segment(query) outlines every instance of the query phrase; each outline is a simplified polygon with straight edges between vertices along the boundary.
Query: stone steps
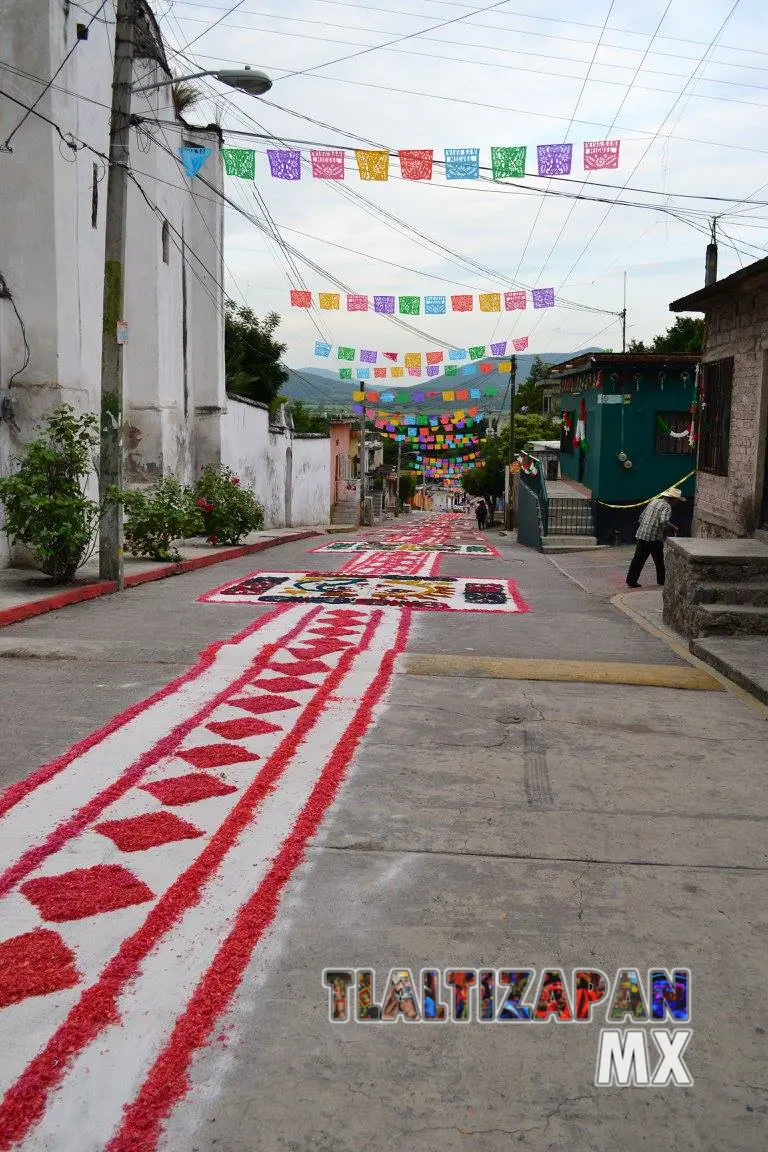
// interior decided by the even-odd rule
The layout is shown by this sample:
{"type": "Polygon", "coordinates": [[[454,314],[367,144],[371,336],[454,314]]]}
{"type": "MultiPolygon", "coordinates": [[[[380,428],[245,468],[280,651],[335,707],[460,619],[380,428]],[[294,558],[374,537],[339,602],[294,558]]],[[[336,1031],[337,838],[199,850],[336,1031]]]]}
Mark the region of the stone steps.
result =
{"type": "Polygon", "coordinates": [[[758,607],[768,607],[768,581],[727,581],[711,581],[698,586],[695,593],[697,601],[700,605],[752,605],[758,607]]]}
{"type": "Polygon", "coordinates": [[[359,507],[357,503],[348,502],[350,503],[340,503],[334,504],[331,513],[331,527],[336,526],[357,526],[359,515],[359,507]]]}
{"type": "Polygon", "coordinates": [[[664,622],[689,639],[699,636],[753,635],[760,636],[768,635],[768,547],[762,542],[752,539],[721,539],[684,538],[669,540],[667,548],[667,577],[664,592],[664,622]]]}
{"type": "Polygon", "coordinates": [[[570,535],[566,534],[560,535],[550,533],[542,538],[542,552],[547,553],[564,553],[595,549],[608,546],[598,544],[595,536],[583,535],[570,535]]]}
{"type": "Polygon", "coordinates": [[[745,604],[699,604],[696,610],[696,618],[698,626],[698,634],[703,636],[744,634],[755,635],[768,635],[768,608],[745,604]]]}

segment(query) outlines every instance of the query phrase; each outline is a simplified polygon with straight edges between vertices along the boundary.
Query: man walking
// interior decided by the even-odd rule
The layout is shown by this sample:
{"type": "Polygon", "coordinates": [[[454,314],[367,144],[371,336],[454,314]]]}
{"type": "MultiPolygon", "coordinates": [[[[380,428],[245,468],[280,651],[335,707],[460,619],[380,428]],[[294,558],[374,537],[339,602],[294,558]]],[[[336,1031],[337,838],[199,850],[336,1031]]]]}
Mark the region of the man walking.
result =
{"type": "Polygon", "coordinates": [[[485,501],[481,497],[475,508],[475,512],[479,531],[483,531],[485,528],[487,516],[487,507],[485,501]]]}
{"type": "Polygon", "coordinates": [[[638,581],[643,568],[649,556],[653,557],[659,586],[663,586],[665,581],[664,548],[664,537],[677,532],[676,526],[671,523],[672,505],[686,501],[679,488],[672,487],[650,501],[641,515],[636,534],[636,548],[626,578],[627,586],[634,589],[641,587],[638,581]]]}

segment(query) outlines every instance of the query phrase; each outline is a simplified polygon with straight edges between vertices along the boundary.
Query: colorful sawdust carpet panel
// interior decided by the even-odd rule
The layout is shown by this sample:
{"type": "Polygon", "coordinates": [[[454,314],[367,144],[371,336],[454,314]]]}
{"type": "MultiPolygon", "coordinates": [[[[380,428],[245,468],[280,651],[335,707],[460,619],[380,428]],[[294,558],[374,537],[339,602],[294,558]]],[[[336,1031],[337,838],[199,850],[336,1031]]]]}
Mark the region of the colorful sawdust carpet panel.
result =
{"type": "Polygon", "coordinates": [[[268,603],[364,605],[441,611],[518,613],[527,611],[528,607],[519,594],[513,581],[502,579],[473,579],[442,576],[438,577],[342,574],[313,572],[254,572],[244,579],[225,585],[200,597],[203,602],[230,603],[268,603]]]}

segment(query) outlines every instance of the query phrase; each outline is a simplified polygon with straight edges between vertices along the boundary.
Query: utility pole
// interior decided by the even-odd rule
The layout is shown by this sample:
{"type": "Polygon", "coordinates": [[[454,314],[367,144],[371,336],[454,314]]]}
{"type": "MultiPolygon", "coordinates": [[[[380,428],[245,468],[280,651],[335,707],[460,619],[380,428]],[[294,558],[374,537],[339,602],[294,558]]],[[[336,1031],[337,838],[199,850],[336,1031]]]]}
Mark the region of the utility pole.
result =
{"type": "Polygon", "coordinates": [[[623,278],[623,308],[621,314],[620,313],[622,324],[622,353],[626,352],[626,319],[627,315],[626,298],[626,293],[627,275],[625,270],[623,278]]]}
{"type": "Polygon", "coordinates": [[[124,278],[130,133],[131,89],[134,54],[134,0],[117,0],[106,214],[101,384],[99,494],[104,510],[100,528],[99,571],[101,579],[117,582],[119,592],[124,589],[123,538],[122,506],[118,503],[104,504],[110,488],[122,489],[123,429],[123,345],[118,340],[118,323],[124,319],[124,278]]]}
{"type": "Polygon", "coordinates": [[[360,527],[364,526],[365,522],[365,498],[367,466],[366,437],[366,426],[365,411],[363,410],[361,417],[360,442],[360,527]]]}
{"type": "Polygon", "coordinates": [[[717,282],[717,267],[718,259],[717,236],[717,224],[718,216],[712,218],[711,229],[711,238],[706,250],[705,267],[705,287],[717,282]]]}
{"type": "MultiPolygon", "coordinates": [[[[506,530],[511,530],[514,526],[513,489],[510,467],[513,462],[514,456],[515,412],[514,403],[515,405],[517,361],[516,356],[512,356],[510,364],[509,388],[510,394],[510,422],[507,479],[506,485],[507,495],[507,501],[505,521],[506,530]]],[[[492,517],[492,512],[490,508],[489,513],[492,517]]]]}
{"type": "Polygon", "coordinates": [[[400,509],[400,499],[399,495],[401,466],[401,458],[402,442],[398,440],[397,455],[397,469],[396,490],[395,511],[395,515],[399,517],[400,509]]]}

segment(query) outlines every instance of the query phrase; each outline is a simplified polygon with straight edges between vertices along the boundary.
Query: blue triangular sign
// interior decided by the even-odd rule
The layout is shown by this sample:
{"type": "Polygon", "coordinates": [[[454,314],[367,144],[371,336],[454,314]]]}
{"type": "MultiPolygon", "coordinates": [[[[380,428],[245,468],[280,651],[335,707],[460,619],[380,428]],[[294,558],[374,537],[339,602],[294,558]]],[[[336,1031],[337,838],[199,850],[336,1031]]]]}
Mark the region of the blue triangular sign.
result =
{"type": "Polygon", "coordinates": [[[177,150],[186,175],[192,179],[201,169],[212,152],[211,148],[205,147],[194,147],[186,146],[177,150]]]}

